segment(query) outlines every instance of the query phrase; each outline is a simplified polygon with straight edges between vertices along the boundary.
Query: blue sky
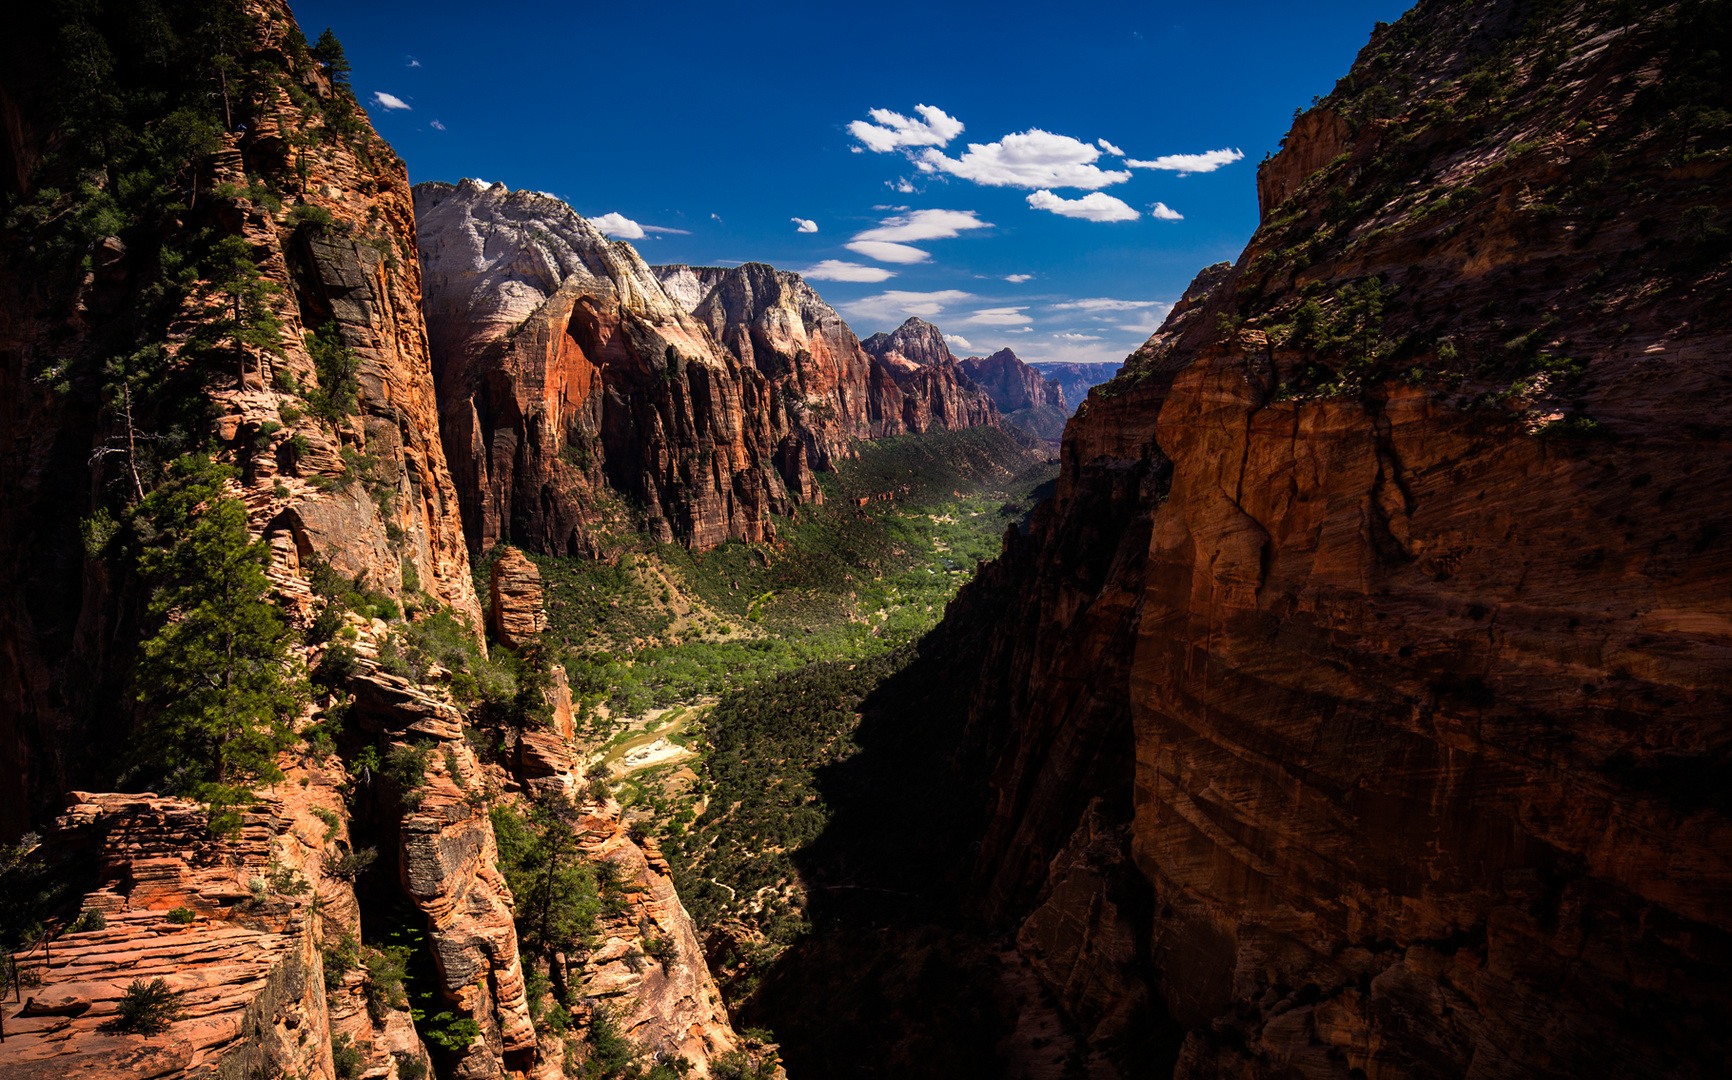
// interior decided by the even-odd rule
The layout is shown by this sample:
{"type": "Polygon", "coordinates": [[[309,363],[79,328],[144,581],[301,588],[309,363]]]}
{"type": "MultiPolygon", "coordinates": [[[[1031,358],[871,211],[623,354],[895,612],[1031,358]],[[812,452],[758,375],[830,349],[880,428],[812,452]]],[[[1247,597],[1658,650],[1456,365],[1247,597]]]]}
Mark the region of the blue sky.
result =
{"type": "Polygon", "coordinates": [[[1201,266],[1235,258],[1256,226],[1255,166],[1288,129],[1293,112],[1344,74],[1377,20],[1397,20],[1407,0],[1354,0],[1324,5],[766,3],[343,3],[303,0],[293,10],[310,38],[329,25],[345,45],[355,89],[377,128],[407,162],[411,181],[472,177],[555,194],[634,243],[649,262],[719,265],[755,260],[806,273],[862,338],[917,313],[944,328],[959,356],[1011,347],[1028,360],[1118,361],[1144,339],[1201,266]]]}

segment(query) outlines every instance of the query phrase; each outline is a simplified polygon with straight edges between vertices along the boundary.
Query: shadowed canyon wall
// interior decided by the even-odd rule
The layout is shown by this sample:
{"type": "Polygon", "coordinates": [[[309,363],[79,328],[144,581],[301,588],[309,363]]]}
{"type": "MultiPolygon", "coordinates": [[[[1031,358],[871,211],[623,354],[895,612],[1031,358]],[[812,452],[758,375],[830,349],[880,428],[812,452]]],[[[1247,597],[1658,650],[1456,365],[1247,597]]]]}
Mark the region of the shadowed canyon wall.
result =
{"type": "Polygon", "coordinates": [[[1124,1009],[1145,991],[1184,1030],[1168,1049],[1181,1077],[1715,1076],[1725,1071],[1732,990],[1732,826],[1727,799],[1732,646],[1732,464],[1723,423],[1732,395],[1725,49],[1731,29],[1722,7],[1424,3],[1374,36],[1338,89],[1305,115],[1260,174],[1262,224],[1236,265],[1207,270],[1159,332],[1069,422],[1057,495],[957,599],[933,642],[951,670],[975,666],[974,729],[1006,746],[994,775],[995,808],[975,869],[983,908],[1017,929],[1019,945],[1108,1063],[1141,1033],[1124,1009]]]}

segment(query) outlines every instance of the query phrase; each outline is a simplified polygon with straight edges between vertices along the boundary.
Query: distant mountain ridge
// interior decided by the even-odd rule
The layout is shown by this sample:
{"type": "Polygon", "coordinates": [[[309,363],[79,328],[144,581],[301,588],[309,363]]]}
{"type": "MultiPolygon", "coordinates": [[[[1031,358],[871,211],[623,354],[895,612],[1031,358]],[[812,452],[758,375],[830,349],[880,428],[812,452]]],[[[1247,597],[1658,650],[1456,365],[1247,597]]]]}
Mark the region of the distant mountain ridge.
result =
{"type": "Polygon", "coordinates": [[[1064,424],[1070,413],[1063,390],[1057,381],[1044,378],[1037,370],[1024,362],[1008,347],[983,358],[969,357],[961,362],[961,370],[990,394],[1005,420],[1043,439],[1056,439],[1062,435],[1064,424]]]}
{"type": "Polygon", "coordinates": [[[1040,375],[1057,383],[1061,389],[1067,404],[1067,411],[1073,413],[1087,399],[1090,389],[1108,381],[1120,370],[1121,364],[1116,362],[1075,363],[1067,362],[1035,361],[1029,364],[1040,375]]]}

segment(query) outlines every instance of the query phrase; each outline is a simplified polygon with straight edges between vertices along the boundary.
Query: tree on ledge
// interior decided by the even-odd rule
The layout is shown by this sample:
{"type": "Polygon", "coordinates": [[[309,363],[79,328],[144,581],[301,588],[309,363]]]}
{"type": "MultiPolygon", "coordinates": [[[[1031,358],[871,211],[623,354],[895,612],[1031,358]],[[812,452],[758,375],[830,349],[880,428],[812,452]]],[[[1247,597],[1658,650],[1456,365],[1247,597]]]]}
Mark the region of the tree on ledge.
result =
{"type": "Polygon", "coordinates": [[[275,606],[266,598],[269,546],[249,538],[245,505],[223,490],[231,471],[200,454],[177,462],[168,483],[146,497],[132,521],[144,544],[138,568],[155,585],[149,612],[161,625],[144,643],[134,677],[136,697],[153,713],[139,734],[142,757],[168,775],[173,788],[210,804],[213,830],[230,832],[240,824],[234,807],[248,801],[255,786],[281,779],[274,759],[294,738],[289,724],[305,697],[304,682],[291,659],[289,631],[275,606]]]}

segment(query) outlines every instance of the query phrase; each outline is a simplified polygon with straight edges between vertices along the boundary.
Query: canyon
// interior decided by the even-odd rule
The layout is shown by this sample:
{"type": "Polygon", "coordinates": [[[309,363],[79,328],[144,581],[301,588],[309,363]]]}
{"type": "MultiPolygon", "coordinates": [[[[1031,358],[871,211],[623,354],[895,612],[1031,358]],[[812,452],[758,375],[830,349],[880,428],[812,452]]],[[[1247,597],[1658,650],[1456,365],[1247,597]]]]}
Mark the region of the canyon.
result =
{"type": "Polygon", "coordinates": [[[214,40],[191,0],[161,5],[181,53],[136,54],[126,5],[95,5],[70,41],[102,40],[130,109],[186,99],[209,135],[151,185],[72,186],[89,150],[60,131],[92,120],[49,70],[58,11],[29,12],[0,51],[8,220],[0,239],[0,389],[12,449],[0,462],[0,564],[17,587],[0,610],[0,870],[14,998],[0,1005],[5,1076],[495,1078],[842,1075],[1169,1076],[1191,1080],[1725,1075],[1731,998],[1732,453],[1729,22],[1717,6],[1425,1],[1374,33],[1338,86],[1304,111],[1258,173],[1259,226],[1237,261],[1207,266],[1111,378],[1000,353],[962,360],[923,318],[861,340],[801,275],[762,264],[654,267],[554,196],[475,181],[418,183],[358,111],[339,48],[307,43],[282,0],[247,0],[214,40]],[[679,614],[657,634],[748,648],[784,571],[853,517],[941,514],[916,500],[913,447],[1051,497],[970,510],[1002,537],[918,642],[869,652],[892,614],[855,606],[910,532],[837,574],[837,619],[862,651],[718,692],[614,731],[595,684],[652,647],[629,627],[579,649],[559,636],[624,614],[624,590],[573,614],[569,565],[679,614]],[[144,553],[180,536],[149,497],[202,452],[231,467],[199,515],[237,505],[287,631],[288,739],[229,824],[141,745],[151,709],[131,672],[170,618],[144,553]],[[742,783],[773,792],[761,819],[720,834],[750,863],[781,861],[747,911],[684,842],[747,804],[742,783]],[[678,760],[681,815],[611,771],[638,742],[678,760]],[[158,978],[175,1003],[162,1028],[128,1027],[133,992],[158,978]],[[203,48],[236,61],[218,99],[198,79],[203,48]],[[1039,488],[1038,447],[1062,434],[1055,481],[1039,488]],[[875,487],[835,484],[858,461],[875,487]]]}

